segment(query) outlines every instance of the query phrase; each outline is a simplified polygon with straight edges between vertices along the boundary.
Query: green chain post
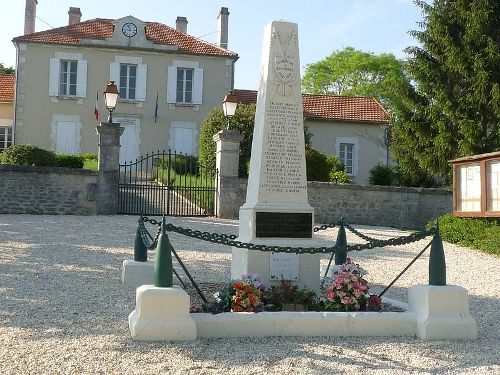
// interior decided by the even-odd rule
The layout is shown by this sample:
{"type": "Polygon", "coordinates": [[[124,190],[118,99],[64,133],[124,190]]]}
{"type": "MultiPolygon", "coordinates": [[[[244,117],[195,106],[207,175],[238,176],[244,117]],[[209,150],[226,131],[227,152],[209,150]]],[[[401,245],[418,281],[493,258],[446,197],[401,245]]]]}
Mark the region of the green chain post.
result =
{"type": "Polygon", "coordinates": [[[343,222],[341,222],[340,225],[336,241],[335,247],[341,250],[340,252],[336,252],[335,255],[335,265],[340,265],[345,263],[347,258],[347,246],[346,233],[343,222]]]}
{"type": "Polygon", "coordinates": [[[147,249],[142,238],[140,229],[140,225],[139,224],[136,232],[134,248],[134,261],[141,262],[146,262],[147,260],[147,249]]]}
{"type": "Polygon", "coordinates": [[[155,287],[172,287],[173,283],[173,270],[171,249],[171,245],[167,234],[165,230],[166,223],[165,222],[165,215],[161,225],[161,232],[158,239],[156,250],[156,254],[154,268],[154,273],[155,287]]]}
{"type": "Polygon", "coordinates": [[[433,237],[431,245],[430,255],[429,262],[429,285],[442,286],[446,285],[446,267],[445,258],[442,240],[439,231],[439,227],[437,227],[437,230],[433,237]]]}

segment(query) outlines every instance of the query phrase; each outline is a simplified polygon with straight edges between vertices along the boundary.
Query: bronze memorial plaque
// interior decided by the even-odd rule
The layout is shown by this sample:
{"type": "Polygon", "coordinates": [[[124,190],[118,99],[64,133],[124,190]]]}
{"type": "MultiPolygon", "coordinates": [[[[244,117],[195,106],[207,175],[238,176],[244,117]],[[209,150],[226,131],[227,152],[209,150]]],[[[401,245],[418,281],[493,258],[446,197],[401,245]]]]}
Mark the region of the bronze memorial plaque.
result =
{"type": "Polygon", "coordinates": [[[270,212],[256,212],[256,237],[268,237],[291,238],[312,238],[312,213],[292,213],[270,212]]]}

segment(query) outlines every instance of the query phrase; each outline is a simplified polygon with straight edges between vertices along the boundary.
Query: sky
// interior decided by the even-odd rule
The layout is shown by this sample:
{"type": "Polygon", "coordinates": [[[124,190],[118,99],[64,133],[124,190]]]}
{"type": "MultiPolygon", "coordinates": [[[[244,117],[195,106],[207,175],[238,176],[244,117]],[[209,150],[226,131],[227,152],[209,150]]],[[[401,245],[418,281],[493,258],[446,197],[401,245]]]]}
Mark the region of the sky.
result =
{"type": "MultiPolygon", "coordinates": [[[[407,46],[416,45],[416,41],[407,32],[418,28],[417,22],[421,21],[421,10],[410,0],[256,0],[251,1],[237,0],[183,0],[179,1],[159,0],[122,0],[118,1],[102,0],[38,0],[36,27],[36,32],[67,25],[69,6],[80,7],[82,14],[82,21],[97,18],[119,18],[130,15],[142,20],[159,22],[174,27],[177,16],[185,16],[188,21],[188,33],[210,43],[215,43],[217,39],[217,17],[221,7],[227,7],[230,13],[229,18],[228,48],[239,55],[235,70],[235,89],[258,89],[263,32],[266,25],[272,20],[282,20],[297,23],[299,32],[299,53],[303,73],[306,65],[323,59],[334,51],[350,46],[363,51],[377,53],[392,53],[399,58],[405,58],[404,50],[407,46]]],[[[15,66],[15,49],[11,41],[14,37],[23,35],[25,0],[3,0],[0,16],[0,62],[7,66],[15,66]]]]}

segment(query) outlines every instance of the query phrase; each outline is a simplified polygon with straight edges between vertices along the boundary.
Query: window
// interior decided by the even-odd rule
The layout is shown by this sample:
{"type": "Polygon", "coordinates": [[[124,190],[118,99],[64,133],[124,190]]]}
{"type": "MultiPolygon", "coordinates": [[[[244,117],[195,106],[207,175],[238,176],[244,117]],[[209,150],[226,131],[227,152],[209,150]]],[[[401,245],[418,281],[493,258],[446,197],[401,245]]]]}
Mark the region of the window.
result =
{"type": "Polygon", "coordinates": [[[337,155],[343,163],[345,167],[345,172],[349,175],[354,177],[358,176],[358,158],[359,148],[358,139],[354,137],[336,137],[336,145],[337,155]]]}
{"type": "Polygon", "coordinates": [[[120,78],[119,83],[120,99],[136,100],[136,92],[137,70],[137,65],[124,64],[120,64],[120,78]]]}
{"type": "Polygon", "coordinates": [[[59,91],[59,96],[76,96],[77,82],[77,61],[73,61],[61,60],[60,63],[59,91]]]}
{"type": "Polygon", "coordinates": [[[481,210],[481,190],[480,167],[479,163],[475,164],[469,164],[461,166],[457,169],[458,175],[458,180],[461,187],[459,197],[459,204],[457,210],[460,211],[465,211],[472,212],[481,210]]]}
{"type": "Polygon", "coordinates": [[[87,61],[83,59],[83,54],[79,53],[59,52],[55,52],[55,57],[50,59],[49,68],[49,95],[53,97],[63,97],[86,98],[87,73],[87,61]]]}
{"type": "Polygon", "coordinates": [[[195,61],[186,61],[174,60],[172,66],[168,66],[167,89],[167,102],[172,104],[189,105],[197,105],[202,104],[203,82],[203,69],[199,68],[199,63],[195,61]]]}
{"type": "Polygon", "coordinates": [[[348,174],[353,174],[353,156],[354,144],[350,143],[340,143],[339,150],[339,157],[344,164],[345,168],[345,172],[348,174]]]}
{"type": "Polygon", "coordinates": [[[12,145],[12,128],[10,127],[0,127],[0,150],[4,150],[12,145]]]}
{"type": "Polygon", "coordinates": [[[185,68],[177,68],[177,80],[176,101],[179,103],[192,103],[193,78],[193,69],[185,68]]]}
{"type": "Polygon", "coordinates": [[[126,56],[115,56],[115,61],[110,63],[110,80],[115,82],[119,89],[120,99],[136,102],[142,102],[146,101],[147,66],[148,65],[142,63],[142,57],[126,56]]]}

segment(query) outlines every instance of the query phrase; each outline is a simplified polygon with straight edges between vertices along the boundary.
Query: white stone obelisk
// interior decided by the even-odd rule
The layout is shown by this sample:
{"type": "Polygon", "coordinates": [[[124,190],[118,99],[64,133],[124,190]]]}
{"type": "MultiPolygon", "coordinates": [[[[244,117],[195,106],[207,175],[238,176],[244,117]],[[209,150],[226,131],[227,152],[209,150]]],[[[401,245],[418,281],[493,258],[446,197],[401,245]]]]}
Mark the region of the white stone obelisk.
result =
{"type": "MultiPolygon", "coordinates": [[[[258,92],[246,202],[240,209],[239,218],[239,241],[260,244],[299,247],[314,247],[313,234],[313,208],[308,204],[302,98],[300,80],[300,67],[297,24],[280,21],[274,21],[265,26],[259,88],[258,92]]],[[[276,253],[271,254],[259,251],[233,248],[231,277],[235,279],[246,273],[259,273],[268,285],[282,278],[296,281],[300,285],[316,289],[319,284],[319,256],[276,253]]]]}

